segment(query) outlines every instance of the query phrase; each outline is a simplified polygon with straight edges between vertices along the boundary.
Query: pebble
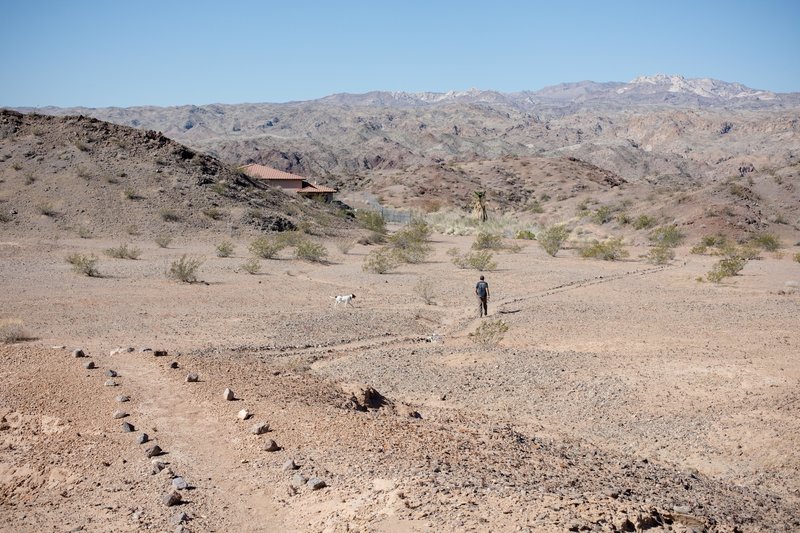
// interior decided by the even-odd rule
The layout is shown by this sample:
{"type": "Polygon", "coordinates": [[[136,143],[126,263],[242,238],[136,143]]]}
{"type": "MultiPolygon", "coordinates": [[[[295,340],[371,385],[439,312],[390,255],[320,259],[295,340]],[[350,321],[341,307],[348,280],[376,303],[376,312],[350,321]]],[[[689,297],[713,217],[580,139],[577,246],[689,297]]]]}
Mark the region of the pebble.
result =
{"type": "Polygon", "coordinates": [[[154,445],[154,446],[147,448],[145,451],[146,456],[149,458],[155,457],[160,455],[164,452],[163,451],[158,445],[154,445]]]}
{"type": "Polygon", "coordinates": [[[174,490],[169,493],[162,495],[161,500],[164,505],[169,506],[173,506],[182,502],[182,498],[181,494],[174,490]]]}
{"type": "Polygon", "coordinates": [[[155,475],[159,473],[166,468],[166,464],[158,460],[153,460],[151,464],[151,473],[155,475]]]}
{"type": "Polygon", "coordinates": [[[141,353],[147,352],[151,352],[153,351],[152,348],[146,347],[141,347],[140,350],[141,353]]]}
{"type": "Polygon", "coordinates": [[[291,484],[291,485],[297,488],[301,487],[306,484],[306,482],[309,480],[302,475],[303,474],[297,473],[292,477],[291,484]]]}
{"type": "Polygon", "coordinates": [[[672,508],[674,512],[683,514],[687,514],[691,513],[692,509],[692,507],[688,505],[676,505],[672,508]]]}
{"type": "Polygon", "coordinates": [[[86,357],[86,356],[85,352],[81,349],[74,349],[72,353],[73,357],[77,358],[86,357]]]}
{"type": "Polygon", "coordinates": [[[263,449],[268,452],[273,452],[278,451],[281,449],[274,440],[270,439],[265,442],[263,449]]]}
{"type": "Polygon", "coordinates": [[[269,430],[269,424],[267,423],[261,423],[254,425],[251,429],[251,433],[255,435],[260,435],[268,432],[269,430]]]}
{"type": "Polygon", "coordinates": [[[235,396],[232,390],[228,388],[226,388],[223,393],[223,396],[225,400],[230,401],[234,400],[235,396]]]}
{"type": "Polygon", "coordinates": [[[237,415],[237,417],[241,420],[246,420],[252,416],[252,414],[246,409],[242,409],[237,415]]]}
{"type": "Polygon", "coordinates": [[[114,419],[120,419],[128,416],[130,415],[126,412],[119,410],[115,410],[112,415],[114,419]]]}
{"type": "Polygon", "coordinates": [[[169,368],[173,369],[177,369],[179,366],[177,361],[173,361],[169,364],[169,368]]]}
{"type": "Polygon", "coordinates": [[[95,369],[96,367],[95,363],[92,361],[88,361],[88,362],[84,364],[84,368],[87,369],[95,369]]]}
{"type": "Polygon", "coordinates": [[[121,426],[123,432],[130,433],[128,432],[133,432],[135,431],[135,427],[131,424],[127,422],[124,422],[121,426]]]}
{"type": "Polygon", "coordinates": [[[183,490],[185,489],[189,486],[186,482],[183,477],[180,476],[176,477],[172,480],[172,487],[178,490],[183,490]]]}
{"type": "Polygon", "coordinates": [[[120,403],[124,403],[130,401],[130,400],[129,396],[123,395],[119,395],[116,397],[116,401],[120,403]]]}
{"type": "Polygon", "coordinates": [[[281,470],[286,471],[297,470],[299,467],[294,461],[293,459],[288,459],[283,465],[281,470]]]}
{"type": "Polygon", "coordinates": [[[58,350],[62,350],[66,349],[66,346],[64,345],[58,345],[56,346],[52,346],[51,349],[58,350]]]}
{"type": "Polygon", "coordinates": [[[325,482],[321,479],[316,477],[312,477],[312,478],[308,480],[307,485],[309,487],[313,490],[318,490],[323,488],[327,486],[325,482]]]}
{"type": "Polygon", "coordinates": [[[155,357],[164,357],[168,355],[168,354],[167,350],[155,350],[154,349],[153,354],[155,357]]]}
{"type": "Polygon", "coordinates": [[[113,378],[118,376],[118,373],[115,371],[110,369],[105,372],[105,376],[113,378]]]}
{"type": "Polygon", "coordinates": [[[194,373],[189,373],[186,378],[186,382],[198,382],[199,380],[199,378],[198,374],[194,373]]]}
{"type": "Polygon", "coordinates": [[[188,515],[182,512],[181,512],[174,515],[170,518],[170,522],[173,524],[180,524],[188,520],[188,515]]]}
{"type": "Polygon", "coordinates": [[[112,379],[108,379],[104,384],[105,386],[114,387],[118,385],[117,382],[112,379]]]}
{"type": "Polygon", "coordinates": [[[149,440],[149,436],[145,433],[141,433],[137,438],[137,444],[143,444],[148,442],[149,440]]]}

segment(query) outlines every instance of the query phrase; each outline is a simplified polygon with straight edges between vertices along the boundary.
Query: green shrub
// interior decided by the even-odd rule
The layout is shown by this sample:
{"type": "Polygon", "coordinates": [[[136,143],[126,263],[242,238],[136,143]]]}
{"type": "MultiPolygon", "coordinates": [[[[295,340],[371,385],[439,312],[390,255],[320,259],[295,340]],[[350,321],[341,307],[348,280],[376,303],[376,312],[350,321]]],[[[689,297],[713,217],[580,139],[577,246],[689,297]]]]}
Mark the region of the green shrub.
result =
{"type": "Polygon", "coordinates": [[[0,344],[10,344],[18,342],[26,338],[23,321],[18,319],[0,319],[0,344]]]}
{"type": "Polygon", "coordinates": [[[52,218],[56,217],[58,215],[58,211],[53,207],[53,205],[47,202],[45,202],[37,205],[36,207],[39,213],[45,216],[52,218]]]}
{"type": "Polygon", "coordinates": [[[266,259],[273,259],[285,246],[284,244],[276,239],[271,239],[266,236],[261,236],[252,241],[249,247],[249,251],[256,257],[266,259]]]}
{"type": "Polygon", "coordinates": [[[630,216],[626,213],[621,213],[617,215],[616,219],[619,224],[623,225],[627,225],[632,223],[632,220],[630,216]]]}
{"type": "Polygon", "coordinates": [[[690,253],[693,254],[701,255],[706,253],[708,248],[704,245],[702,244],[698,244],[691,248],[690,253]]]}
{"type": "Polygon", "coordinates": [[[386,242],[385,234],[373,231],[368,234],[368,235],[360,237],[358,240],[358,243],[364,245],[382,244],[386,242]]]}
{"type": "Polygon", "coordinates": [[[536,240],[536,237],[534,233],[528,230],[520,230],[515,234],[515,239],[522,240],[536,240]]]}
{"type": "Polygon", "coordinates": [[[774,252],[781,248],[781,243],[778,237],[771,233],[762,233],[757,235],[751,239],[752,243],[760,247],[766,251],[774,252]]]}
{"type": "Polygon", "coordinates": [[[85,227],[81,226],[82,227],[79,227],[77,232],[79,237],[82,239],[89,239],[93,237],[91,230],[85,227]]]}
{"type": "Polygon", "coordinates": [[[203,214],[209,218],[213,220],[221,220],[225,215],[224,211],[216,208],[208,208],[203,210],[203,214]]]}
{"type": "Polygon", "coordinates": [[[800,263],[800,252],[793,254],[793,260],[796,262],[800,263]]]}
{"type": "Polygon", "coordinates": [[[701,238],[701,244],[708,247],[722,247],[727,244],[727,240],[725,236],[721,235],[706,235],[701,238]]]}
{"type": "Polygon", "coordinates": [[[127,244],[122,244],[115,248],[108,248],[103,252],[110,257],[120,259],[129,259],[134,260],[138,259],[141,255],[141,250],[134,248],[129,248],[127,244]]]}
{"type": "Polygon", "coordinates": [[[537,239],[544,250],[551,256],[555,257],[562,246],[569,236],[570,231],[562,224],[549,227],[539,233],[537,239]]]}
{"type": "Polygon", "coordinates": [[[610,261],[617,260],[628,256],[630,254],[624,249],[622,237],[609,238],[601,242],[596,240],[583,246],[580,252],[581,256],[585,258],[595,258],[610,261]]]}
{"type": "Polygon", "coordinates": [[[536,200],[532,200],[528,205],[528,210],[533,213],[536,214],[540,214],[544,212],[544,208],[541,206],[540,202],[536,200]]]}
{"type": "Polygon", "coordinates": [[[193,283],[197,282],[197,272],[199,268],[204,262],[203,258],[189,256],[185,254],[173,261],[165,274],[168,278],[187,283],[193,283]]]}
{"type": "Polygon", "coordinates": [[[276,242],[280,244],[283,247],[289,247],[296,246],[301,243],[307,242],[307,238],[303,231],[286,231],[278,234],[275,238],[276,242]]]}
{"type": "Polygon", "coordinates": [[[502,340],[509,329],[508,325],[502,320],[489,320],[481,323],[474,331],[469,334],[469,338],[474,342],[484,348],[491,348],[497,346],[502,340]]]}
{"type": "Polygon", "coordinates": [[[717,283],[721,282],[724,278],[735,276],[743,269],[747,262],[747,260],[741,257],[734,257],[725,258],[718,261],[707,275],[708,280],[717,283]]]}
{"type": "Polygon", "coordinates": [[[224,258],[229,257],[233,254],[235,247],[233,243],[227,240],[225,240],[216,246],[216,256],[224,258]]]}
{"type": "Polygon", "coordinates": [[[668,264],[675,257],[675,253],[673,249],[666,246],[661,245],[650,248],[647,258],[648,262],[658,265],[668,264]]]}
{"type": "Polygon", "coordinates": [[[636,230],[649,229],[656,225],[656,220],[655,218],[645,214],[643,214],[636,218],[633,223],[633,226],[636,230]]]}
{"type": "Polygon", "coordinates": [[[123,191],[123,195],[125,199],[132,200],[137,200],[141,199],[141,198],[135,190],[135,189],[128,187],[123,191]]]}
{"type": "Polygon", "coordinates": [[[100,275],[97,265],[98,260],[96,256],[88,256],[75,252],[66,257],[67,262],[72,265],[73,269],[76,273],[90,277],[99,277],[100,275]]]}
{"type": "Polygon", "coordinates": [[[320,263],[324,261],[328,254],[326,247],[322,244],[313,242],[309,240],[305,240],[298,243],[295,248],[295,258],[307,261],[320,263]]]}
{"type": "Polygon", "coordinates": [[[336,247],[343,255],[347,255],[355,244],[355,241],[351,239],[340,239],[336,241],[336,247]]]}
{"type": "Polygon", "coordinates": [[[173,239],[170,235],[163,234],[155,237],[154,242],[161,248],[168,248],[171,243],[173,239]]]}
{"type": "Polygon", "coordinates": [[[499,250],[504,248],[504,247],[501,235],[481,230],[476,236],[475,240],[472,245],[472,249],[477,250],[499,250]]]}
{"type": "Polygon", "coordinates": [[[395,269],[398,263],[394,253],[387,248],[382,247],[371,251],[365,258],[361,269],[366,272],[370,272],[380,274],[385,274],[395,269]]]}
{"type": "Polygon", "coordinates": [[[653,230],[649,235],[649,240],[657,245],[669,247],[676,247],[683,241],[684,236],[677,227],[675,224],[667,226],[662,226],[653,230]]]}
{"type": "Polygon", "coordinates": [[[497,269],[497,264],[493,260],[493,254],[487,250],[481,250],[469,252],[466,254],[460,254],[456,248],[448,250],[448,254],[452,257],[452,263],[458,267],[464,269],[474,269],[480,271],[491,271],[497,269]]]}
{"type": "Polygon", "coordinates": [[[592,213],[592,220],[596,223],[600,225],[604,224],[612,220],[614,211],[610,206],[601,206],[592,213]]]}
{"type": "Polygon", "coordinates": [[[374,232],[381,234],[386,234],[386,220],[382,213],[365,209],[363,210],[359,210],[357,214],[357,220],[366,228],[374,232]]]}
{"type": "Polygon", "coordinates": [[[252,275],[258,274],[261,270],[261,265],[260,260],[254,257],[249,259],[241,265],[242,270],[252,275]]]}

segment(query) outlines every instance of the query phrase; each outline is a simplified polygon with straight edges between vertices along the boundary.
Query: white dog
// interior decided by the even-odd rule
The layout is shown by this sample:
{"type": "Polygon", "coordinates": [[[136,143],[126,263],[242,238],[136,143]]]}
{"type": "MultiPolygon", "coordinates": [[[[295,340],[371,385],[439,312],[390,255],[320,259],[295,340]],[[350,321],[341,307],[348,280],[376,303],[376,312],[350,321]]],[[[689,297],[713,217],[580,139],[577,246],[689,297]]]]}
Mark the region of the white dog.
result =
{"type": "Polygon", "coordinates": [[[353,294],[346,295],[338,295],[334,297],[330,297],[335,300],[335,306],[341,304],[353,306],[352,301],[356,296],[353,294]]]}

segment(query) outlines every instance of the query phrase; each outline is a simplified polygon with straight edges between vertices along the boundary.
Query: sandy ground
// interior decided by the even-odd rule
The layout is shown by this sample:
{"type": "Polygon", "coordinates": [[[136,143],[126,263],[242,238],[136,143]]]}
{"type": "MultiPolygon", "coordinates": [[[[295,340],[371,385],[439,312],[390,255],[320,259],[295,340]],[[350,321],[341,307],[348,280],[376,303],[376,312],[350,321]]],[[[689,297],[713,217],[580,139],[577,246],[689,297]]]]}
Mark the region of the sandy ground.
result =
{"type": "Polygon", "coordinates": [[[234,258],[214,257],[215,238],[179,243],[166,250],[142,241],[140,260],[115,260],[101,254],[116,241],[0,239],[0,318],[22,318],[32,339],[0,349],[0,521],[8,531],[562,531],[706,530],[713,531],[793,531],[800,528],[800,392],[800,292],[785,283],[800,280],[800,267],[789,255],[750,262],[740,276],[719,285],[697,282],[715,260],[681,251],[673,265],[657,267],[636,259],[612,263],[578,259],[568,250],[551,259],[533,242],[516,254],[498,253],[498,271],[486,273],[492,292],[489,320],[503,319],[510,329],[497,347],[479,347],[468,337],[480,324],[472,290],[478,273],[454,268],[445,252],[452,246],[468,249],[470,238],[436,236],[431,263],[404,266],[389,275],[364,274],[360,265],[369,248],[356,246],[345,256],[330,245],[330,265],[309,264],[286,258],[263,262],[263,274],[250,275],[238,270],[246,257],[243,239],[234,258]],[[199,284],[169,282],[162,274],[171,260],[184,253],[205,257],[199,284]],[[75,275],[63,258],[72,251],[97,253],[103,278],[75,275]],[[187,481],[182,504],[170,507],[161,502],[176,474],[187,481]],[[421,278],[434,282],[434,305],[426,305],[413,289],[421,278]],[[144,451],[157,443],[166,469],[155,475],[144,451]],[[386,397],[383,406],[362,411],[367,385],[386,397]],[[355,307],[334,307],[331,295],[356,293],[355,307]],[[320,478],[327,486],[314,491],[300,479],[320,478]],[[270,432],[255,436],[252,427],[267,421],[270,432]],[[81,347],[90,357],[73,358],[71,349],[81,347]],[[235,402],[222,399],[227,387],[235,391],[235,402]],[[236,417],[242,408],[254,415],[244,422],[236,417]],[[200,375],[197,384],[184,381],[190,371],[200,375]],[[105,386],[111,368],[117,386],[105,386]],[[281,450],[263,450],[271,438],[281,450]],[[125,410],[127,418],[113,419],[114,410],[125,410]],[[136,427],[130,434],[120,428],[125,421],[136,427]],[[159,358],[143,347],[169,352],[159,358]],[[135,444],[143,431],[151,442],[135,444]],[[300,468],[283,470],[290,459],[300,468]]]}

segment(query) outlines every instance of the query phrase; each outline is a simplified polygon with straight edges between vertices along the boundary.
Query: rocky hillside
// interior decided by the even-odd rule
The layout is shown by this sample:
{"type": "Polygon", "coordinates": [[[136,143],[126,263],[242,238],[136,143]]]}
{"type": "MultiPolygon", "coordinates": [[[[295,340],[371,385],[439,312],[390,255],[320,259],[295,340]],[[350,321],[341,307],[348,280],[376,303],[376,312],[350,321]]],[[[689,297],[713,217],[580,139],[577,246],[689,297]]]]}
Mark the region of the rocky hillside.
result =
{"type": "Polygon", "coordinates": [[[141,130],[81,116],[58,117],[2,111],[0,115],[0,222],[4,231],[38,232],[44,235],[67,231],[84,236],[119,235],[177,235],[207,231],[286,229],[300,224],[323,231],[335,231],[348,225],[336,208],[292,197],[254,181],[215,158],[186,147],[153,130],[141,130]]]}

